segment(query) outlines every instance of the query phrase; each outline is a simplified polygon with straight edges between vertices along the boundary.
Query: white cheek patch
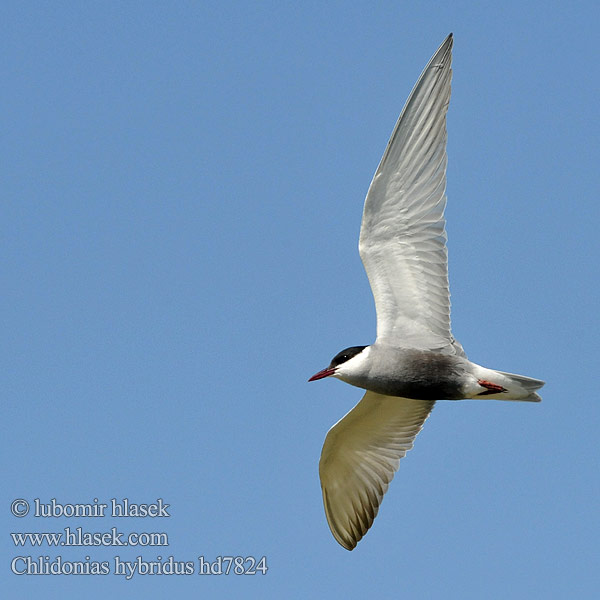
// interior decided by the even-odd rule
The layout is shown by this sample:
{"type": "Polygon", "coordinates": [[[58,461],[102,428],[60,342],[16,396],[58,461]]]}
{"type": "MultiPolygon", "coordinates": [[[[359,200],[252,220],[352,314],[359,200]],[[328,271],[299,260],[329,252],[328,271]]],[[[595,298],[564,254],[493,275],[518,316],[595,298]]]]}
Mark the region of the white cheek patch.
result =
{"type": "Polygon", "coordinates": [[[336,376],[341,379],[345,377],[351,377],[365,374],[368,370],[368,359],[370,348],[368,347],[361,352],[349,360],[338,367],[334,376],[336,376]]]}

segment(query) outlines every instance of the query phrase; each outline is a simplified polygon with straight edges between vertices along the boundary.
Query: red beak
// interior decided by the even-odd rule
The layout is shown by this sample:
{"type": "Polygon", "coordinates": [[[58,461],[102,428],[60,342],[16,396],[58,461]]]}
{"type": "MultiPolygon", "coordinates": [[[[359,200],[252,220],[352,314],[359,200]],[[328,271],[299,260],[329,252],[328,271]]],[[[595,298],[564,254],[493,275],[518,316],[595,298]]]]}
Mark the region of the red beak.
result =
{"type": "Polygon", "coordinates": [[[317,380],[333,375],[335,371],[335,369],[331,368],[327,368],[322,370],[317,373],[311,377],[308,381],[313,381],[317,380]]]}

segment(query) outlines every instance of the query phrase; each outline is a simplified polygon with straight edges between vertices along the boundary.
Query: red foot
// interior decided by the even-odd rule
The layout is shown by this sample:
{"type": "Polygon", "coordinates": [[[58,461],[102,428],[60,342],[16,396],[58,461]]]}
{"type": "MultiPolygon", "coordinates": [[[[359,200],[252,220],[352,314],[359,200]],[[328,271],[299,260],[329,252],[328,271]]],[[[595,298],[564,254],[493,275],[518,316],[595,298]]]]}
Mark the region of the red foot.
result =
{"type": "Polygon", "coordinates": [[[507,392],[506,388],[483,379],[479,379],[478,384],[483,387],[487,388],[486,391],[480,393],[477,395],[485,395],[499,393],[503,392],[507,392]]]}

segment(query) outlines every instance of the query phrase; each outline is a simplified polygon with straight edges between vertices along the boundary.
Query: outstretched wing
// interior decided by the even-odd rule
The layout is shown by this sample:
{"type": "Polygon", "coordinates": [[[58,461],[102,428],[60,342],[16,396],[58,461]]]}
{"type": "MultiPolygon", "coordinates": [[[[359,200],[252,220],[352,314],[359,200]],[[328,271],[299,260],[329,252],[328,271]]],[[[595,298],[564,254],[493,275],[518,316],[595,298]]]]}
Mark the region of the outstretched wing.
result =
{"type": "Polygon", "coordinates": [[[446,201],[446,116],[451,90],[451,58],[452,38],[450,34],[431,59],[414,88],[399,118],[366,197],[360,234],[359,251],[373,291],[377,315],[377,341],[400,347],[407,347],[461,354],[462,350],[451,335],[445,221],[443,214],[446,201]]]}
{"type": "Polygon", "coordinates": [[[331,531],[338,542],[348,550],[352,550],[372,525],[384,495],[399,465],[399,461],[413,445],[414,440],[433,407],[434,401],[418,400],[382,395],[367,390],[361,401],[328,432],[323,446],[319,467],[325,512],[331,531]]]}

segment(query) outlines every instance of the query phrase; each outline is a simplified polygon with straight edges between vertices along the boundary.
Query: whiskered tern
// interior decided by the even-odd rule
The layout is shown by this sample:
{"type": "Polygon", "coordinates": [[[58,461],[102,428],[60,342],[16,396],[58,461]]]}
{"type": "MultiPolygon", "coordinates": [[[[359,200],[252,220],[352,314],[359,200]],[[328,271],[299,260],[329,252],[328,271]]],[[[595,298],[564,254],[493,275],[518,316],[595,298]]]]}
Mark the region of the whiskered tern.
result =
{"type": "Polygon", "coordinates": [[[373,345],[350,347],[338,353],[328,367],[315,374],[309,381],[333,377],[366,390],[362,400],[328,432],[323,447],[319,467],[326,517],[335,539],[346,549],[352,550],[370,528],[401,459],[409,450],[437,400],[491,399],[539,402],[542,398],[535,392],[545,384],[540,380],[485,368],[468,360],[462,347],[451,334],[446,238],[444,212],[446,201],[446,115],[451,93],[451,52],[453,41],[451,33],[428,63],[411,93],[397,122],[366,196],[360,233],[359,250],[374,296],[377,316],[377,337],[373,345]]]}

